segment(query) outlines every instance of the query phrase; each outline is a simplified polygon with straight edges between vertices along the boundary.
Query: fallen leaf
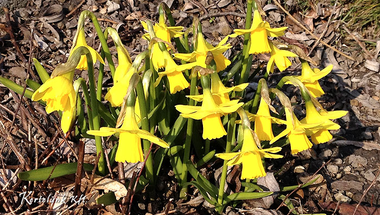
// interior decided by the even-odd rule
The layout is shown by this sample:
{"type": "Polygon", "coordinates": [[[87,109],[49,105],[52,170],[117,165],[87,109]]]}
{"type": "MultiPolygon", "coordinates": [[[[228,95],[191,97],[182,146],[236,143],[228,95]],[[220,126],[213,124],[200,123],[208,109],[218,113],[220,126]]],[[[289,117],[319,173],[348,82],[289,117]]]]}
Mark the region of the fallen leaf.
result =
{"type": "Polygon", "coordinates": [[[94,185],[95,183],[94,189],[100,189],[106,191],[104,192],[108,192],[111,191],[115,193],[115,196],[118,201],[121,198],[126,196],[128,192],[125,186],[121,183],[111,179],[98,176],[95,176],[94,181],[94,185]]]}

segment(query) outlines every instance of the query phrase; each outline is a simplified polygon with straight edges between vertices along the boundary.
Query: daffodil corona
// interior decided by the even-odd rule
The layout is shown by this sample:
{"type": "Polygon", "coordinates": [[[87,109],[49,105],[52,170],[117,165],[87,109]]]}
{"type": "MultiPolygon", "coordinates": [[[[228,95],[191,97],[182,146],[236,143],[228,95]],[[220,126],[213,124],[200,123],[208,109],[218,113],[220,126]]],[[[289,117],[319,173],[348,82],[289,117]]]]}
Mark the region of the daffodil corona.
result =
{"type": "Polygon", "coordinates": [[[271,28],[269,23],[265,21],[263,21],[261,15],[260,15],[258,10],[254,10],[254,16],[251,28],[249,29],[235,29],[234,32],[238,35],[242,35],[248,33],[250,34],[250,45],[249,54],[269,53],[271,50],[271,48],[268,41],[268,36],[272,37],[276,37],[284,35],[284,31],[288,28],[287,27],[275,28],[271,28]]]}
{"type": "Polygon", "coordinates": [[[35,101],[42,100],[46,102],[46,112],[50,113],[54,111],[61,111],[63,112],[61,120],[61,127],[64,133],[68,131],[71,126],[73,122],[73,118],[75,114],[76,106],[76,96],[74,88],[72,82],[74,73],[67,73],[67,74],[59,76],[54,77],[49,79],[33,93],[32,100],[35,101]]]}
{"type": "Polygon", "coordinates": [[[257,134],[260,140],[269,141],[273,139],[274,137],[272,129],[272,121],[268,104],[265,101],[262,97],[261,98],[258,110],[255,116],[254,130],[257,134]]]}

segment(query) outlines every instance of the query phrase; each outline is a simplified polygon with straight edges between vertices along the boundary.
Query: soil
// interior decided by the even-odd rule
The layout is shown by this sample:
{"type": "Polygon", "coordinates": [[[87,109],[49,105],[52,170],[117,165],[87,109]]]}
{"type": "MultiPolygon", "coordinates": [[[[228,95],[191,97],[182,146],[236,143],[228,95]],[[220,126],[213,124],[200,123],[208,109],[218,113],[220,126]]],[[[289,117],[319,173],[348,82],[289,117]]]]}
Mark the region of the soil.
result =
{"type": "MultiPolygon", "coordinates": [[[[350,4],[331,5],[329,1],[319,1],[303,8],[295,1],[286,1],[284,7],[305,26],[324,41],[354,59],[353,61],[320,43],[312,49],[316,41],[310,34],[305,34],[302,29],[271,1],[261,1],[268,21],[273,27],[288,26],[288,34],[278,39],[282,42],[304,48],[313,60],[323,68],[330,64],[334,65],[333,72],[319,82],[326,93],[319,100],[327,110],[348,110],[349,114],[336,121],[342,128],[334,132],[334,139],[328,143],[318,145],[295,156],[291,156],[289,147],[285,147],[281,153],[286,155],[283,159],[267,161],[268,172],[273,172],[280,187],[302,184],[312,177],[317,179],[314,185],[299,190],[286,197],[295,208],[284,206],[282,199],[291,192],[280,193],[268,207],[250,200],[226,208],[224,214],[272,214],[301,213],[353,214],[356,209],[356,214],[378,214],[380,202],[379,166],[380,162],[380,76],[377,70],[364,65],[370,61],[379,62],[375,49],[379,34],[369,25],[347,32],[341,20],[349,10],[350,4]]],[[[76,28],[78,17],[82,10],[92,10],[100,22],[102,28],[113,27],[117,29],[132,58],[147,48],[147,42],[142,39],[143,29],[140,24],[140,20],[149,19],[157,22],[157,6],[162,1],[124,1],[90,0],[86,1],[74,0],[32,0],[28,1],[8,0],[0,2],[0,7],[9,7],[10,21],[3,12],[0,18],[0,23],[10,26],[15,39],[4,29],[0,30],[0,76],[10,79],[23,86],[27,77],[37,82],[41,82],[31,62],[32,57],[38,59],[49,73],[59,64],[66,62],[76,28]],[[16,51],[15,43],[21,50],[16,51]]],[[[3,189],[0,200],[3,207],[0,212],[13,212],[17,214],[29,211],[44,213],[54,210],[52,204],[20,204],[22,192],[33,190],[35,198],[38,193],[46,193],[55,190],[65,191],[64,186],[71,183],[73,179],[63,179],[32,183],[19,180],[15,176],[17,172],[26,170],[11,143],[14,145],[31,169],[41,165],[50,166],[63,161],[69,162],[74,160],[64,146],[54,147],[64,137],[59,131],[59,116],[55,113],[47,115],[41,104],[24,99],[0,84],[0,135],[1,156],[0,185],[3,189]],[[56,152],[43,164],[42,151],[56,152]],[[35,163],[35,145],[39,145],[41,150],[35,163]]],[[[237,28],[244,28],[244,15],[246,2],[241,0],[201,1],[197,4],[192,1],[168,1],[177,24],[189,28],[195,15],[200,18],[207,40],[214,45],[237,28]],[[207,7],[217,1],[218,7],[207,7]],[[206,16],[226,12],[227,15],[206,16]]],[[[168,163],[160,175],[156,189],[148,188],[135,195],[131,214],[206,214],[215,213],[215,209],[203,199],[196,188],[190,188],[189,193],[190,198],[186,201],[179,199],[179,188],[168,163]],[[155,193],[155,199],[148,199],[146,193],[155,193]]],[[[115,204],[105,207],[85,204],[77,208],[65,208],[67,213],[80,213],[91,214],[95,212],[116,214],[119,209],[115,204]]],[[[90,23],[86,23],[87,43],[93,47],[100,47],[94,35],[95,30],[90,23]]],[[[242,49],[242,39],[231,39],[232,49],[225,54],[230,58],[242,49]]],[[[219,171],[222,164],[217,162],[202,169],[205,175],[215,178],[214,173],[219,171]]],[[[268,55],[255,56],[252,71],[263,62],[268,61],[268,55]]],[[[300,63],[295,61],[287,73],[300,74],[300,63]]],[[[93,162],[96,157],[88,152],[85,159],[93,162]]],[[[294,88],[289,86],[286,90],[289,95],[295,95],[294,88]]],[[[237,188],[238,184],[230,179],[229,184],[231,189],[237,188]]],[[[112,53],[116,53],[116,49],[110,39],[109,44],[112,53]]],[[[105,84],[112,84],[111,78],[108,74],[105,78],[105,84]]],[[[85,72],[76,74],[86,78],[85,72]]],[[[269,78],[276,81],[276,73],[269,78]]]]}

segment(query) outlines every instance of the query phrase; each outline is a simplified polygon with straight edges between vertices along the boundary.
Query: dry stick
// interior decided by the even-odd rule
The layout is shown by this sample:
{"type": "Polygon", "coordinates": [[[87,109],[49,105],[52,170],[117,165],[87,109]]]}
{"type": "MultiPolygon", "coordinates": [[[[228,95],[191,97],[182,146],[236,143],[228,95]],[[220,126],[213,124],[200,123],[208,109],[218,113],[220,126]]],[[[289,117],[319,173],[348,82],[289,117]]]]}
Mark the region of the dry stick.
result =
{"type": "Polygon", "coordinates": [[[85,2],[85,0],[82,0],[73,10],[66,15],[66,18],[70,17],[73,13],[81,7],[85,2]]]}
{"type": "Polygon", "coordinates": [[[78,149],[78,153],[77,170],[75,176],[75,186],[74,193],[78,196],[80,196],[81,192],[80,188],[81,186],[81,182],[83,167],[84,156],[85,144],[84,142],[80,140],[79,142],[78,149]]]}
{"type": "Polygon", "coordinates": [[[3,7],[3,9],[5,13],[6,18],[7,26],[6,26],[2,24],[1,23],[0,28],[3,28],[9,35],[11,39],[12,44],[14,45],[17,52],[19,56],[24,63],[28,61],[22,53],[15,39],[11,25],[10,16],[8,8],[3,7]]]}
{"type": "Polygon", "coordinates": [[[367,50],[365,46],[355,35],[351,33],[349,29],[344,25],[343,26],[344,30],[352,36],[353,38],[368,56],[369,57],[372,59],[373,59],[372,54],[367,50]]]}
{"type": "Polygon", "coordinates": [[[373,185],[374,185],[377,180],[378,176],[379,178],[380,171],[380,167],[379,165],[379,169],[374,179],[368,188],[364,191],[362,196],[361,197],[361,198],[356,206],[354,211],[353,214],[354,215],[355,215],[356,212],[362,201],[364,197],[368,192],[373,185]]]}
{"type": "Polygon", "coordinates": [[[128,213],[126,214],[130,214],[130,210],[132,205],[134,195],[137,187],[137,182],[138,184],[141,175],[143,171],[147,160],[151,152],[153,144],[153,143],[152,141],[148,152],[144,160],[143,166],[142,167],[136,180],[134,185],[133,192],[132,192],[129,204],[128,213]]]}
{"type": "Polygon", "coordinates": [[[279,206],[275,209],[278,210],[282,206],[287,206],[284,203],[286,199],[289,199],[287,198],[293,194],[293,193],[297,191],[303,186],[310,181],[314,179],[315,175],[324,167],[331,162],[331,158],[330,160],[323,164],[310,178],[310,179],[303,183],[299,185],[298,186],[298,187],[288,194],[286,196],[279,206]]]}
{"type": "MultiPolygon", "coordinates": [[[[294,22],[300,27],[303,29],[314,38],[317,40],[318,40],[318,37],[315,35],[309,30],[304,26],[297,20],[284,8],[281,5],[277,0],[274,0],[275,4],[289,16],[292,20],[294,22]]],[[[338,50],[332,46],[328,44],[322,40],[320,40],[320,44],[321,43],[326,46],[330,48],[336,52],[349,59],[353,61],[356,61],[353,58],[338,50]]]]}
{"type": "MultiPolygon", "coordinates": [[[[320,36],[313,46],[309,51],[308,55],[306,56],[309,56],[319,43],[320,41],[324,36],[329,28],[329,26],[331,22],[333,13],[331,13],[329,17],[328,21],[324,30],[321,34],[320,36]]],[[[337,2],[336,0],[334,6],[333,11],[335,11],[337,2]]]]}

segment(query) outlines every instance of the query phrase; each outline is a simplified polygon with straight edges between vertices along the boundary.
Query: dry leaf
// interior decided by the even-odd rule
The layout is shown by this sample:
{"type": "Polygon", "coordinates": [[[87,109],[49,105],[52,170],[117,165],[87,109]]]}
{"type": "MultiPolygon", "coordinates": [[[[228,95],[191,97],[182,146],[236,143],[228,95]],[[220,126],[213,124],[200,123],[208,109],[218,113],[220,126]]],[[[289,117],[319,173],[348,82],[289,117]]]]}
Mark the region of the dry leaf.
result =
{"type": "MultiPolygon", "coordinates": [[[[280,188],[278,183],[274,177],[273,173],[267,173],[266,177],[261,177],[257,179],[257,184],[261,187],[262,187],[264,191],[280,192],[280,188]]],[[[274,193],[274,194],[263,198],[257,199],[246,200],[244,201],[250,209],[251,208],[269,208],[274,202],[278,194],[274,193]]]]}
{"type": "Polygon", "coordinates": [[[127,194],[127,190],[125,186],[121,183],[114,180],[108,178],[104,178],[99,176],[95,176],[94,181],[94,185],[95,183],[94,189],[101,189],[105,191],[106,193],[110,191],[114,192],[116,199],[118,200],[121,198],[126,196],[127,194]]]}

